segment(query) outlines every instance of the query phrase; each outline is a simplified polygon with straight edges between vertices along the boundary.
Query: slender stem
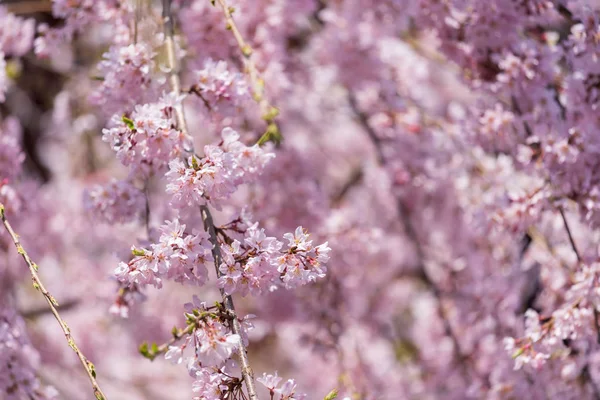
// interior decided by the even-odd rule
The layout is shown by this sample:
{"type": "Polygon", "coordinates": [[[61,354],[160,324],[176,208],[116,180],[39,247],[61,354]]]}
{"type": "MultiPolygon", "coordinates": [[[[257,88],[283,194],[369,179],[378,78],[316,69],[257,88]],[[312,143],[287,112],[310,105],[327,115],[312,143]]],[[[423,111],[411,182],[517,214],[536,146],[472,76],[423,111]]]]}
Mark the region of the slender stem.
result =
{"type": "Polygon", "coordinates": [[[363,129],[368,135],[375,148],[378,163],[381,165],[385,165],[386,162],[382,147],[382,141],[376,133],[369,124],[367,116],[359,109],[354,94],[350,91],[348,95],[349,104],[351,109],[357,117],[360,124],[363,129]]]}
{"type": "MultiPolygon", "coordinates": [[[[217,276],[221,277],[221,271],[218,269],[222,259],[220,247],[217,237],[214,222],[208,206],[204,205],[201,208],[202,217],[206,231],[209,233],[211,243],[214,245],[212,252],[217,276]]],[[[258,400],[254,384],[253,373],[249,363],[247,351],[242,341],[240,341],[240,345],[239,356],[241,365],[242,375],[245,382],[250,400],[258,400]]],[[[241,335],[242,330],[240,322],[235,313],[235,309],[232,297],[226,294],[222,287],[220,290],[225,308],[232,315],[232,329],[235,334],[241,335]]]]}
{"type": "Polygon", "coordinates": [[[253,52],[252,48],[244,39],[232,16],[234,8],[227,5],[226,0],[217,0],[222,9],[228,29],[232,31],[234,37],[244,57],[244,64],[248,74],[252,88],[253,98],[259,105],[262,117],[268,124],[267,130],[259,139],[258,144],[261,145],[269,141],[273,141],[278,144],[282,139],[278,124],[274,119],[278,114],[278,110],[270,104],[265,94],[264,85],[264,80],[261,78],[255,63],[251,56],[253,52]]]}
{"type": "Polygon", "coordinates": [[[151,240],[150,219],[150,207],[149,192],[148,188],[149,184],[149,181],[147,180],[144,185],[145,206],[144,217],[144,221],[146,229],[147,236],[149,241],[151,240]]]}
{"type": "Polygon", "coordinates": [[[559,211],[561,215],[565,228],[566,231],[572,248],[577,258],[578,262],[582,262],[582,259],[576,245],[573,237],[567,220],[563,209],[559,207],[559,211]]]}
{"type": "MultiPolygon", "coordinates": [[[[431,291],[435,298],[437,303],[437,310],[443,325],[444,332],[452,340],[456,360],[465,379],[469,380],[469,375],[465,362],[468,357],[462,354],[459,340],[451,325],[443,304],[443,293],[431,276],[425,265],[425,254],[406,205],[400,197],[396,196],[397,213],[401,220],[406,234],[412,243],[417,254],[419,273],[421,279],[431,291]]],[[[381,139],[369,124],[367,115],[359,109],[357,102],[353,93],[349,91],[348,98],[350,107],[357,117],[362,128],[366,132],[375,148],[378,164],[384,167],[388,164],[383,149],[383,143],[381,139]]]]}
{"type": "Polygon", "coordinates": [[[58,312],[58,303],[54,297],[50,294],[43,284],[37,272],[38,267],[31,259],[21,244],[16,233],[9,222],[6,218],[4,205],[0,203],[0,217],[18,252],[23,258],[29,269],[33,282],[34,287],[42,293],[51,311],[61,328],[69,345],[77,355],[86,372],[91,383],[95,398],[99,400],[108,400],[101,390],[95,378],[96,373],[94,365],[90,362],[80,350],[73,339],[70,329],[58,312]]]}
{"type": "MultiPolygon", "coordinates": [[[[167,56],[167,61],[169,69],[169,82],[173,93],[178,97],[181,93],[181,85],[179,75],[179,66],[175,52],[174,29],[174,22],[171,10],[171,0],[162,0],[164,25],[165,45],[167,56]]],[[[178,128],[187,136],[189,135],[188,128],[182,104],[178,101],[174,107],[176,116],[178,128]]],[[[189,153],[193,153],[193,148],[184,149],[189,153]]]]}
{"type": "MultiPolygon", "coordinates": [[[[171,0],[163,0],[163,14],[167,56],[169,64],[171,70],[169,79],[173,92],[178,96],[181,92],[181,87],[178,72],[177,60],[175,56],[174,35],[174,23],[171,11],[171,0]]],[[[214,246],[212,252],[217,276],[220,276],[219,267],[221,263],[221,253],[219,244],[217,239],[215,226],[208,206],[202,205],[201,212],[205,229],[209,234],[211,242],[214,246]]],[[[241,364],[241,370],[250,400],[258,400],[254,384],[253,373],[250,366],[246,348],[240,339],[239,357],[241,364]]],[[[232,297],[228,295],[221,289],[221,294],[223,298],[223,304],[227,313],[231,316],[231,325],[233,333],[241,336],[242,328],[240,322],[235,313],[235,309],[232,297]]],[[[188,129],[183,109],[180,105],[176,110],[176,115],[179,129],[184,133],[188,135],[188,129]]]]}

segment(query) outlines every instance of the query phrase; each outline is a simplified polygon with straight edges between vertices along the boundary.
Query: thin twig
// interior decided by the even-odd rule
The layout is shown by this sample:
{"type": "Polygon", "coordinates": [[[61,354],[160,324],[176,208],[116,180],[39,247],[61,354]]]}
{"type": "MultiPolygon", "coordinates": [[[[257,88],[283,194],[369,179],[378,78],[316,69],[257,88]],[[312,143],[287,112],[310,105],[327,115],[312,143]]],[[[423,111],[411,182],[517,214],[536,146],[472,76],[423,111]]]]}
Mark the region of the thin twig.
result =
{"type": "Polygon", "coordinates": [[[382,147],[382,141],[370,125],[369,125],[367,116],[359,108],[354,95],[351,91],[348,95],[349,104],[351,109],[357,117],[360,124],[364,131],[367,133],[375,148],[377,156],[377,160],[380,165],[384,165],[386,162],[383,152],[382,147]]]}
{"type": "MultiPolygon", "coordinates": [[[[167,56],[171,71],[170,76],[170,81],[173,92],[178,96],[181,91],[180,82],[178,74],[177,60],[175,56],[173,35],[174,37],[174,22],[171,13],[171,0],[163,0],[163,11],[167,56]]],[[[208,206],[204,205],[200,207],[205,229],[209,234],[210,239],[214,246],[212,250],[216,272],[219,277],[220,275],[219,267],[221,262],[221,253],[219,244],[217,239],[215,226],[208,206]]],[[[250,400],[259,400],[256,392],[252,370],[250,366],[246,348],[242,340],[240,340],[239,354],[242,376],[245,382],[250,400]]],[[[221,288],[221,294],[223,298],[223,303],[226,311],[231,317],[231,325],[233,333],[241,335],[242,330],[240,322],[235,313],[235,309],[232,297],[225,294],[224,290],[221,288]]],[[[187,135],[188,130],[183,107],[180,106],[176,111],[177,120],[179,128],[187,135]]]]}
{"type": "Polygon", "coordinates": [[[253,52],[252,48],[244,39],[232,16],[235,9],[227,5],[226,0],[217,0],[222,9],[226,22],[227,29],[231,30],[240,49],[244,57],[244,64],[249,76],[250,81],[252,88],[254,100],[260,105],[261,117],[267,122],[267,130],[257,142],[261,145],[269,141],[273,141],[277,144],[281,143],[282,137],[278,124],[275,119],[278,114],[278,110],[270,104],[268,99],[265,94],[264,84],[264,80],[261,78],[255,63],[251,56],[253,52]]]}
{"type": "MultiPolygon", "coordinates": [[[[169,82],[173,93],[178,97],[181,93],[181,85],[179,75],[179,65],[175,53],[174,30],[174,23],[171,11],[171,0],[162,0],[163,11],[165,42],[165,47],[167,55],[167,61],[169,69],[169,82]]],[[[178,128],[187,136],[188,134],[188,128],[184,113],[183,107],[181,103],[177,102],[174,108],[176,116],[178,128]]],[[[189,153],[193,153],[193,149],[184,149],[189,153]]]]}
{"type": "Polygon", "coordinates": [[[562,208],[558,208],[561,215],[565,228],[566,231],[572,248],[577,258],[578,262],[582,262],[582,259],[575,243],[568,223],[566,217],[562,208]]]}
{"type": "Polygon", "coordinates": [[[180,340],[184,337],[192,333],[196,327],[195,324],[189,324],[185,329],[176,331],[170,340],[155,348],[148,348],[147,342],[144,342],[140,347],[140,351],[147,359],[153,360],[159,355],[168,351],[170,346],[171,346],[180,340]]]}
{"type": "Polygon", "coordinates": [[[149,192],[148,188],[149,184],[149,181],[146,181],[144,185],[145,206],[144,217],[144,221],[146,229],[147,236],[149,241],[151,240],[150,217],[150,207],[149,192]]]}
{"type": "MultiPolygon", "coordinates": [[[[582,258],[574,240],[573,236],[563,209],[560,206],[559,211],[561,216],[573,251],[577,257],[578,263],[582,263],[582,258]]],[[[581,373],[582,377],[589,382],[592,388],[594,395],[596,399],[600,400],[600,392],[598,388],[593,380],[589,371],[589,363],[586,363],[581,373]]],[[[599,317],[597,308],[593,304],[593,318],[594,324],[596,331],[596,337],[597,343],[600,343],[600,323],[598,317],[599,317]]]]}
{"type": "MultiPolygon", "coordinates": [[[[221,252],[216,233],[214,222],[208,206],[202,205],[201,211],[205,229],[209,234],[211,242],[214,246],[212,250],[216,272],[218,277],[222,276],[219,267],[222,259],[221,252]]],[[[239,355],[242,373],[248,393],[250,400],[258,400],[254,383],[253,373],[249,363],[247,351],[242,341],[240,341],[240,346],[239,355]]],[[[232,315],[231,323],[234,334],[241,335],[242,331],[241,325],[235,313],[235,309],[232,297],[226,294],[222,287],[220,290],[225,308],[232,315]]]]}
{"type": "Polygon", "coordinates": [[[17,235],[6,218],[4,205],[0,203],[0,217],[18,252],[23,258],[29,268],[30,273],[32,277],[34,288],[41,292],[49,306],[51,311],[61,328],[69,345],[77,355],[86,372],[91,383],[96,400],[108,400],[101,390],[96,380],[96,374],[94,365],[90,362],[80,350],[73,339],[70,329],[60,315],[57,308],[59,306],[57,301],[48,291],[43,284],[37,272],[39,267],[32,261],[20,242],[17,235]]]}
{"type": "MultiPolygon", "coordinates": [[[[453,342],[454,352],[462,373],[465,379],[469,379],[468,371],[464,362],[468,358],[462,352],[460,347],[458,338],[453,330],[443,305],[442,292],[430,275],[425,265],[425,255],[416,231],[410,217],[408,209],[400,197],[396,197],[398,215],[401,219],[406,234],[412,243],[417,254],[419,273],[421,279],[429,288],[433,294],[438,305],[438,313],[442,321],[444,332],[453,342]]],[[[387,161],[383,152],[383,144],[381,139],[368,123],[367,115],[360,110],[353,93],[350,91],[348,97],[351,110],[356,114],[362,128],[368,135],[375,148],[378,162],[381,166],[385,166],[387,161]]]]}

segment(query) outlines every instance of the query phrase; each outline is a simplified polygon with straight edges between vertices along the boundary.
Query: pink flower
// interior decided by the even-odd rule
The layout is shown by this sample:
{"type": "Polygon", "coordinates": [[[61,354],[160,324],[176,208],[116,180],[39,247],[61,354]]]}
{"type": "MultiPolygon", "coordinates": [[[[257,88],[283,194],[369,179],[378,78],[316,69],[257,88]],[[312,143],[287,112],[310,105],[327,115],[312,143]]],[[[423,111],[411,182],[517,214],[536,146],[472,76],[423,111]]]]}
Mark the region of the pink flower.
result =
{"type": "Polygon", "coordinates": [[[103,140],[109,143],[116,152],[119,159],[124,165],[131,167],[133,174],[146,177],[153,173],[163,171],[170,161],[177,158],[188,144],[191,138],[175,128],[176,123],[173,105],[182,100],[179,98],[175,99],[172,95],[165,95],[157,103],[137,105],[130,117],[116,115],[112,117],[113,128],[103,130],[103,140]]]}
{"type": "Polygon", "coordinates": [[[203,69],[196,72],[196,83],[194,87],[202,97],[210,106],[214,110],[220,113],[229,115],[234,113],[239,105],[249,98],[247,85],[242,74],[238,73],[230,72],[225,61],[220,61],[216,62],[211,59],[205,61],[203,69]]]}
{"type": "Polygon", "coordinates": [[[92,187],[84,192],[84,206],[87,211],[100,221],[104,221],[110,223],[122,223],[131,221],[144,209],[146,200],[143,192],[127,181],[118,181],[115,178],[106,185],[96,185],[92,187]]]}
{"type": "Polygon", "coordinates": [[[212,366],[221,366],[226,360],[230,358],[233,352],[236,351],[240,344],[240,335],[229,333],[228,329],[220,323],[213,320],[208,320],[201,328],[196,330],[195,334],[198,345],[196,349],[196,354],[201,365],[205,367],[212,366]]]}

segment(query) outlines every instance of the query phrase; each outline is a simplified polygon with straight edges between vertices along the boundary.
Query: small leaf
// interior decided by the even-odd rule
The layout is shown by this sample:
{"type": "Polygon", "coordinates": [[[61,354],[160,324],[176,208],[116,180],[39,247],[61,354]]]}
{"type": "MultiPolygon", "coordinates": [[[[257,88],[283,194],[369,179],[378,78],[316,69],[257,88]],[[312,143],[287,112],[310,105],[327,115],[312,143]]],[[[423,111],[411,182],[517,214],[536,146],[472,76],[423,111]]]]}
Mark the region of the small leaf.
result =
{"type": "Polygon", "coordinates": [[[135,129],[134,121],[133,120],[129,118],[124,115],[122,116],[122,120],[127,126],[127,127],[133,130],[135,129]]]}
{"type": "Polygon", "coordinates": [[[336,398],[337,398],[338,392],[338,390],[337,389],[333,389],[330,393],[325,396],[324,400],[332,400],[336,398]]]}
{"type": "Polygon", "coordinates": [[[262,117],[263,120],[270,122],[274,120],[279,114],[279,110],[278,109],[274,107],[270,107],[270,108],[262,117]]]}
{"type": "Polygon", "coordinates": [[[270,122],[268,126],[266,131],[257,142],[258,145],[261,146],[270,141],[274,142],[277,145],[279,145],[283,139],[278,127],[274,122],[270,122]]]}
{"type": "Polygon", "coordinates": [[[141,355],[142,355],[147,358],[150,358],[148,348],[148,344],[147,342],[143,342],[139,347],[138,349],[141,355]]]}
{"type": "Polygon", "coordinates": [[[515,359],[524,353],[524,348],[521,348],[517,350],[512,354],[511,358],[515,359]]]}
{"type": "Polygon", "coordinates": [[[198,161],[194,155],[192,155],[191,160],[192,166],[197,172],[200,168],[198,162],[198,161]]]}
{"type": "Polygon", "coordinates": [[[144,256],[145,254],[145,250],[143,249],[132,248],[132,254],[135,256],[144,256]]]}

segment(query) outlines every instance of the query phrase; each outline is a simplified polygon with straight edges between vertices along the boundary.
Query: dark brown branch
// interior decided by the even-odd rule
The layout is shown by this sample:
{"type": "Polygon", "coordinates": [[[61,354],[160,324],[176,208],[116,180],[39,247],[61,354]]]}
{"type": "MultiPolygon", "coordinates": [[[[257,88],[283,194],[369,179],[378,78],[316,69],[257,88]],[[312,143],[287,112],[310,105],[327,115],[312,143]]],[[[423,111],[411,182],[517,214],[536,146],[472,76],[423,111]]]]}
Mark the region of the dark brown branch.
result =
{"type": "MultiPolygon", "coordinates": [[[[170,82],[173,92],[178,96],[181,92],[181,87],[178,72],[178,63],[175,55],[174,36],[174,23],[171,11],[171,0],[162,0],[163,10],[164,28],[168,61],[170,69],[170,82]]],[[[209,233],[210,239],[214,247],[212,251],[217,276],[220,276],[219,267],[221,263],[221,253],[214,223],[208,206],[204,205],[201,209],[202,218],[204,223],[205,230],[209,233]]],[[[239,355],[241,366],[241,371],[250,400],[258,400],[254,383],[253,373],[250,367],[246,348],[242,340],[240,340],[239,355]]],[[[231,326],[233,333],[241,336],[242,329],[240,322],[235,313],[235,309],[232,297],[225,294],[224,290],[221,288],[221,294],[223,298],[223,302],[226,312],[231,316],[231,326]]],[[[176,109],[176,113],[178,126],[185,134],[188,134],[188,129],[183,108],[180,104],[176,109]]],[[[193,148],[188,151],[193,154],[193,148]]]]}

